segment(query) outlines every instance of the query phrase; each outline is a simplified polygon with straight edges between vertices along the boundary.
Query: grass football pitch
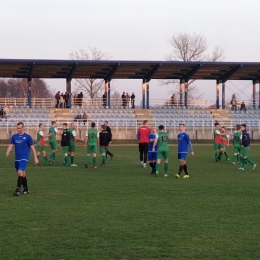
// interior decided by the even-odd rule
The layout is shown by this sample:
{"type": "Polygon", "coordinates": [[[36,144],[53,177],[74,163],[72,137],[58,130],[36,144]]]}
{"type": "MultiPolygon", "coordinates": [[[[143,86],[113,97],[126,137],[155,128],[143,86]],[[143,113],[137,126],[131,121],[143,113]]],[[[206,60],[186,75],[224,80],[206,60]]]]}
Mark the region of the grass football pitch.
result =
{"type": "MultiPolygon", "coordinates": [[[[142,260],[161,259],[185,260],[190,259],[247,259],[260,259],[260,175],[259,146],[252,146],[248,154],[258,166],[253,172],[251,165],[247,164],[244,171],[238,171],[239,166],[234,166],[230,160],[215,164],[212,146],[195,146],[195,157],[188,156],[187,162],[190,179],[175,179],[174,175],[178,169],[178,164],[176,147],[170,147],[169,170],[170,178],[163,177],[163,166],[161,166],[159,178],[152,177],[150,167],[144,169],[140,167],[137,146],[111,146],[110,150],[116,155],[113,160],[108,159],[108,168],[84,169],[85,148],[77,147],[75,162],[80,167],[62,167],[63,158],[61,148],[57,156],[57,162],[50,166],[45,165],[42,156],[40,167],[34,167],[32,157],[27,169],[27,175],[30,194],[17,197],[13,196],[16,185],[17,177],[13,167],[13,151],[9,159],[5,158],[6,147],[0,147],[1,160],[0,173],[0,259],[21,260],[56,259],[60,260],[103,259],[138,259],[142,260]]],[[[231,159],[233,146],[227,148],[231,159]]],[[[98,154],[98,165],[102,159],[98,154]]],[[[49,154],[51,148],[45,147],[49,154]]]]}

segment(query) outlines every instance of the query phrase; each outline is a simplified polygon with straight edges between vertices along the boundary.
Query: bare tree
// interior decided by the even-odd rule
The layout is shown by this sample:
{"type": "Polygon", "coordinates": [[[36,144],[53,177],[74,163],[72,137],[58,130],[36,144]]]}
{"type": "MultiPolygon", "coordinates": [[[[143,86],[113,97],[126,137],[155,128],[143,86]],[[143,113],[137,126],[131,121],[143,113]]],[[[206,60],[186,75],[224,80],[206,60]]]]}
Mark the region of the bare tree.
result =
{"type": "MultiPolygon", "coordinates": [[[[83,79],[73,79],[74,83],[76,86],[78,91],[82,91],[84,94],[84,96],[92,98],[97,97],[103,95],[101,94],[104,90],[104,80],[102,79],[90,79],[87,78],[83,79]]],[[[80,49],[79,51],[71,52],[69,55],[70,59],[75,60],[110,60],[112,57],[111,53],[103,52],[94,47],[90,47],[86,50],[80,49]]]]}
{"type": "MultiPolygon", "coordinates": [[[[171,38],[169,39],[169,43],[172,48],[172,52],[164,56],[167,61],[213,61],[211,62],[219,61],[223,61],[224,57],[225,50],[219,46],[216,46],[213,50],[211,54],[207,54],[208,46],[206,38],[202,34],[196,33],[191,34],[187,33],[181,33],[177,34],[173,34],[171,38]]],[[[188,83],[189,93],[189,97],[194,98],[199,98],[204,94],[199,91],[197,86],[193,84],[195,80],[190,80],[188,83]]],[[[179,94],[179,81],[175,80],[162,80],[159,82],[163,85],[173,86],[170,91],[170,94],[179,94]]]]}
{"type": "Polygon", "coordinates": [[[119,92],[120,91],[114,90],[116,91],[113,91],[112,95],[111,93],[111,98],[121,98],[121,96],[119,92]]]}

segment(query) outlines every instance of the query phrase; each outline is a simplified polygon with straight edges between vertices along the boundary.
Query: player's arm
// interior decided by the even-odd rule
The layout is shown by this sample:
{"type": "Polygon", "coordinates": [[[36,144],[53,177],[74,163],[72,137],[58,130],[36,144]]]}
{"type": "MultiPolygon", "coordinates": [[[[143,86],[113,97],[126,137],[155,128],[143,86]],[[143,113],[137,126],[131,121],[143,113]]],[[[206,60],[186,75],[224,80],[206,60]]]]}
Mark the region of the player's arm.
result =
{"type": "Polygon", "coordinates": [[[37,155],[34,145],[30,146],[30,147],[33,153],[34,159],[34,163],[37,164],[39,163],[37,156],[37,155]]]}
{"type": "Polygon", "coordinates": [[[158,141],[158,137],[157,135],[154,141],[152,151],[154,152],[155,151],[155,147],[158,141]]]}
{"type": "Polygon", "coordinates": [[[187,136],[186,134],[186,139],[191,152],[191,155],[194,156],[194,152],[193,147],[191,141],[188,134],[187,136]]]}
{"type": "Polygon", "coordinates": [[[7,157],[8,157],[13,148],[14,144],[10,144],[7,149],[6,156],[7,157]]]}
{"type": "Polygon", "coordinates": [[[100,137],[99,139],[99,133],[97,133],[97,145],[99,148],[99,141],[100,137]]]}

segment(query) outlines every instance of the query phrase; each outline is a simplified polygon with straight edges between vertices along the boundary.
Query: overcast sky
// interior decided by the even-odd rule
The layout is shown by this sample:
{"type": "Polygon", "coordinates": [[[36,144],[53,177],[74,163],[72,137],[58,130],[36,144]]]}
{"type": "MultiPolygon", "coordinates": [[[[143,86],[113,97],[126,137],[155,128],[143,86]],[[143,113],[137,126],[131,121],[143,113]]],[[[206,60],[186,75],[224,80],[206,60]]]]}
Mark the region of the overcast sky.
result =
{"type": "MultiPolygon", "coordinates": [[[[190,33],[194,32],[203,34],[207,40],[209,47],[209,53],[217,44],[225,49],[225,61],[260,61],[260,37],[259,20],[260,0],[254,0],[172,0],[83,0],[5,0],[1,0],[0,5],[0,29],[1,33],[0,44],[0,58],[49,59],[69,59],[69,52],[95,47],[102,51],[111,53],[114,60],[164,60],[164,55],[172,51],[167,39],[175,33],[185,32],[190,33]]],[[[137,96],[141,96],[141,81],[121,81],[117,80],[115,84],[119,92],[136,92],[137,96]]],[[[205,83],[197,82],[206,98],[215,99],[215,81],[209,81],[205,83]]],[[[158,84],[157,80],[151,80],[150,98],[167,97],[168,89],[163,87],[158,94],[158,84]]],[[[65,90],[65,80],[48,80],[48,84],[56,90],[65,90]]],[[[230,95],[236,91],[233,85],[240,87],[247,86],[248,82],[235,82],[227,84],[233,89],[226,94],[230,95]]],[[[249,83],[247,96],[251,96],[252,88],[249,83]]]]}

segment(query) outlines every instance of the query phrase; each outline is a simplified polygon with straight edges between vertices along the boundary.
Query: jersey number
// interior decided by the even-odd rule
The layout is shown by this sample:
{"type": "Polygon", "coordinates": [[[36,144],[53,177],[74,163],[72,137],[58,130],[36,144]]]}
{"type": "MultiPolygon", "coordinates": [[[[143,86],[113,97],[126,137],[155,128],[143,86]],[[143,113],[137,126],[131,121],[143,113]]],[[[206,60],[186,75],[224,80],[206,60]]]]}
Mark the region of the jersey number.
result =
{"type": "Polygon", "coordinates": [[[91,139],[93,139],[95,134],[93,133],[91,133],[91,139]]]}
{"type": "Polygon", "coordinates": [[[168,142],[168,136],[161,136],[161,142],[168,142]]]}

